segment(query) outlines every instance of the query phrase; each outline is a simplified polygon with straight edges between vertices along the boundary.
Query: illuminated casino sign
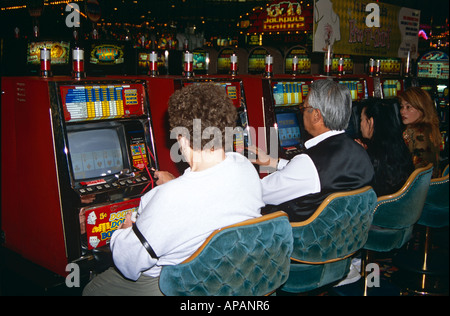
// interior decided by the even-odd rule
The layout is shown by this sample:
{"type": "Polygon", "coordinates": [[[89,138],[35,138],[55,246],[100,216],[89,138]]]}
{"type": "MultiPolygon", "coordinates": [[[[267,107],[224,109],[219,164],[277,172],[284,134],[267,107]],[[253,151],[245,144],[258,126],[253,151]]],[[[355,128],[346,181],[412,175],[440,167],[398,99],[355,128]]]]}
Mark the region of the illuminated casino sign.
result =
{"type": "Polygon", "coordinates": [[[120,46],[107,44],[108,45],[101,45],[95,46],[93,50],[92,48],[90,62],[94,64],[120,64],[124,62],[124,52],[123,47],[120,46]]]}
{"type": "Polygon", "coordinates": [[[295,1],[281,1],[283,2],[274,3],[267,7],[266,11],[267,15],[263,23],[263,32],[278,31],[296,31],[305,29],[305,18],[302,14],[302,6],[299,2],[295,1]]]}
{"type": "Polygon", "coordinates": [[[298,32],[311,31],[313,27],[313,6],[310,4],[304,4],[303,1],[289,0],[276,0],[263,9],[255,9],[248,15],[247,19],[241,22],[241,28],[248,28],[246,32],[250,34],[261,33],[270,33],[274,32],[279,33],[298,32]]]}

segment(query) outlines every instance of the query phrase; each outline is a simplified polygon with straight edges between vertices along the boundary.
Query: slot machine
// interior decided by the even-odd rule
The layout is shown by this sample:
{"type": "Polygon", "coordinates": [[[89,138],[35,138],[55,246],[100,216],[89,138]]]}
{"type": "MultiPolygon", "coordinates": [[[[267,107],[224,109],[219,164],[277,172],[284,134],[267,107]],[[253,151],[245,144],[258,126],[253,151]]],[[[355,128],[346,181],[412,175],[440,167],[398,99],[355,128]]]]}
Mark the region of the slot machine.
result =
{"type": "Polygon", "coordinates": [[[233,136],[233,146],[232,150],[243,154],[246,146],[253,143],[255,136],[251,129],[248,112],[248,99],[257,100],[257,102],[252,102],[252,107],[260,108],[257,103],[261,104],[261,99],[254,95],[248,98],[244,88],[244,82],[249,82],[258,89],[255,79],[251,78],[224,76],[216,75],[218,76],[199,76],[190,79],[178,76],[164,76],[146,79],[148,82],[151,110],[155,135],[156,151],[157,149],[161,170],[168,171],[177,176],[181,175],[184,170],[188,167],[182,160],[177,148],[176,139],[170,139],[170,129],[167,111],[169,98],[175,91],[183,87],[191,84],[214,83],[221,86],[224,89],[236,108],[238,113],[236,120],[238,130],[233,136]]]}
{"type": "Polygon", "coordinates": [[[68,77],[55,77],[47,79],[36,77],[5,77],[2,81],[2,137],[1,142],[2,164],[1,182],[2,194],[2,232],[4,236],[4,246],[31,262],[61,276],[67,275],[66,268],[68,263],[78,263],[82,275],[108,267],[111,259],[108,244],[112,233],[122,223],[127,212],[137,210],[141,196],[155,185],[151,170],[158,167],[146,86],[146,82],[141,80],[98,80],[88,79],[75,81],[68,77]]]}
{"type": "Polygon", "coordinates": [[[144,49],[139,48],[135,50],[135,60],[136,60],[134,73],[137,75],[149,75],[149,68],[150,54],[154,51],[157,55],[157,71],[159,75],[168,75],[168,61],[169,51],[144,49]]]}
{"type": "Polygon", "coordinates": [[[226,47],[221,49],[218,53],[217,62],[216,61],[217,68],[212,67],[212,74],[216,69],[216,73],[220,75],[226,75],[230,73],[230,65],[231,63],[230,58],[233,54],[237,56],[238,60],[238,70],[237,68],[238,73],[242,74],[246,72],[248,67],[248,53],[246,49],[237,47],[226,47]]]}
{"type": "Polygon", "coordinates": [[[71,44],[69,40],[43,39],[36,39],[5,39],[2,49],[3,54],[0,72],[7,76],[35,76],[40,74],[40,52],[41,48],[46,48],[50,50],[51,62],[51,68],[53,75],[64,75],[71,72],[71,44]]]}
{"type": "Polygon", "coordinates": [[[346,85],[349,89],[351,94],[352,100],[352,112],[348,126],[346,132],[351,138],[360,138],[360,115],[361,111],[364,101],[368,99],[370,95],[374,95],[370,85],[370,77],[363,75],[343,75],[334,77],[334,78],[338,83],[346,85]]]}
{"type": "Polygon", "coordinates": [[[449,86],[448,82],[449,76],[449,57],[447,53],[439,50],[434,50],[424,53],[417,61],[417,82],[420,87],[428,92],[434,101],[440,122],[440,128],[442,137],[441,154],[441,159],[444,164],[448,163],[449,152],[448,147],[449,119],[449,86]]]}
{"type": "Polygon", "coordinates": [[[299,107],[304,101],[309,91],[309,86],[317,77],[305,75],[293,76],[283,75],[279,75],[272,78],[262,78],[264,124],[266,136],[266,148],[272,156],[272,151],[277,150],[279,158],[290,159],[304,150],[304,142],[311,137],[305,130],[303,126],[303,118],[301,113],[299,107]],[[278,147],[274,145],[278,143],[278,147]]]}
{"type": "Polygon", "coordinates": [[[198,75],[202,75],[213,74],[217,73],[217,65],[218,53],[215,49],[208,47],[204,47],[200,48],[197,48],[192,51],[193,57],[193,68],[194,72],[198,75]]]}
{"type": "Polygon", "coordinates": [[[380,69],[381,73],[380,80],[382,96],[385,99],[394,99],[409,86],[406,78],[401,77],[401,72],[402,66],[401,59],[395,58],[390,58],[388,59],[382,59],[380,69]]]}
{"type": "Polygon", "coordinates": [[[33,41],[29,40],[27,44],[27,50],[26,48],[27,55],[26,62],[27,72],[29,75],[38,76],[40,72],[40,49],[44,47],[51,50],[51,68],[53,75],[64,75],[71,72],[71,68],[70,59],[71,45],[70,41],[66,40],[37,40],[33,41]]]}
{"type": "Polygon", "coordinates": [[[311,59],[308,53],[306,48],[301,46],[296,46],[291,48],[286,52],[284,62],[284,73],[294,75],[294,73],[297,75],[307,74],[311,74],[311,59]]]}
{"type": "Polygon", "coordinates": [[[270,47],[266,47],[260,46],[256,47],[249,51],[248,58],[247,69],[247,73],[251,75],[260,75],[264,74],[265,70],[266,56],[271,55],[273,58],[273,74],[283,74],[283,58],[280,51],[270,47]]]}
{"type": "Polygon", "coordinates": [[[248,119],[246,100],[243,83],[242,80],[235,78],[207,78],[203,79],[199,78],[200,79],[188,80],[182,80],[178,83],[180,87],[183,87],[192,84],[200,84],[210,82],[218,85],[223,88],[237,110],[236,126],[240,129],[240,132],[233,135],[233,151],[243,154],[246,146],[252,144],[250,132],[250,127],[248,119]]]}

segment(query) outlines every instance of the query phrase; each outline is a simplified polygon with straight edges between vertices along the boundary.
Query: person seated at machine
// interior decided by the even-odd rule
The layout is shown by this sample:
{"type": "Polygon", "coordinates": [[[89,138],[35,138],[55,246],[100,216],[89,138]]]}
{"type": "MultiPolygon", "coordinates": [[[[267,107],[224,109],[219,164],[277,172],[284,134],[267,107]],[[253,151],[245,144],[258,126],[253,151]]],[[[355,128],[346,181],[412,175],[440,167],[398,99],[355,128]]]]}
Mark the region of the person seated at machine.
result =
{"type": "Polygon", "coordinates": [[[374,176],[374,170],[367,152],[344,132],[348,125],[351,115],[352,99],[349,89],[345,86],[331,80],[317,80],[311,84],[309,93],[304,104],[301,108],[305,130],[313,137],[305,143],[306,150],[289,161],[270,157],[263,151],[253,146],[249,146],[249,151],[258,155],[257,159],[251,161],[257,164],[269,166],[278,170],[260,180],[263,187],[263,199],[267,205],[262,212],[267,213],[283,209],[288,214],[291,222],[303,221],[310,217],[321,203],[329,194],[340,191],[347,191],[357,189],[371,184],[374,176]]]}
{"type": "Polygon", "coordinates": [[[433,178],[439,177],[441,173],[439,163],[440,147],[442,139],[439,127],[439,120],[434,102],[429,94],[425,91],[418,87],[412,87],[407,89],[399,95],[400,107],[400,112],[405,129],[403,133],[403,137],[413,157],[413,162],[416,169],[427,166],[431,162],[433,165],[433,178]]]}
{"type": "Polygon", "coordinates": [[[156,172],[154,176],[159,177],[157,186],[142,197],[135,223],[131,221],[131,214],[127,214],[125,222],[112,236],[110,244],[115,267],[109,269],[96,277],[85,287],[83,295],[161,295],[158,284],[161,267],[165,265],[175,265],[182,262],[194,253],[214,230],[236,223],[261,216],[260,209],[264,206],[260,179],[253,165],[242,155],[231,152],[225,152],[225,127],[234,128],[237,113],[235,108],[223,89],[213,84],[188,85],[175,92],[169,100],[169,120],[172,131],[176,133],[179,146],[183,155],[190,167],[179,177],[175,179],[168,172],[156,172]],[[145,247],[141,241],[146,241],[149,245],[145,247]]]}
{"type": "Polygon", "coordinates": [[[402,137],[402,128],[395,112],[394,108],[395,104],[389,104],[381,99],[370,99],[362,106],[360,121],[360,127],[363,140],[355,140],[366,148],[375,170],[375,177],[372,186],[377,195],[380,196],[392,194],[399,191],[415,168],[413,163],[411,154],[402,137]]]}

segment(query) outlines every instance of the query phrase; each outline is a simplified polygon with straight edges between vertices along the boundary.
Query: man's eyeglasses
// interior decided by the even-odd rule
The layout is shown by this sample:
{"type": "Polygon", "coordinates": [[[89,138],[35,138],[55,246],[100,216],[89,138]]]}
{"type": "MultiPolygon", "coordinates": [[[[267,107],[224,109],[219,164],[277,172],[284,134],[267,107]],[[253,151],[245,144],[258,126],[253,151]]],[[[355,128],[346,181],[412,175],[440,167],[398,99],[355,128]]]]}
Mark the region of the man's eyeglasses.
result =
{"type": "Polygon", "coordinates": [[[303,106],[303,105],[302,103],[299,107],[300,112],[301,110],[302,115],[306,109],[310,108],[314,109],[313,107],[309,106],[303,106]]]}

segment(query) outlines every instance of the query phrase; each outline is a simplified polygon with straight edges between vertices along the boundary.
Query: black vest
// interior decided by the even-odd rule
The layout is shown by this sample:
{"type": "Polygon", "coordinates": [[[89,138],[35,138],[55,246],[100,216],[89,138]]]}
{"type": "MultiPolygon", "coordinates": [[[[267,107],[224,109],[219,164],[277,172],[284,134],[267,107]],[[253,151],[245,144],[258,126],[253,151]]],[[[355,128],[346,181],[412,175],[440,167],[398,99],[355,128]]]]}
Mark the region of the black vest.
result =
{"type": "Polygon", "coordinates": [[[329,137],[313,147],[303,152],[311,158],[318,172],[321,186],[321,192],[310,194],[288,201],[277,206],[269,205],[263,209],[263,213],[269,213],[273,211],[282,210],[288,214],[291,222],[295,222],[304,221],[312,215],[324,199],[332,193],[337,192],[355,190],[371,184],[374,176],[374,170],[370,159],[364,148],[344,133],[329,137]]]}

